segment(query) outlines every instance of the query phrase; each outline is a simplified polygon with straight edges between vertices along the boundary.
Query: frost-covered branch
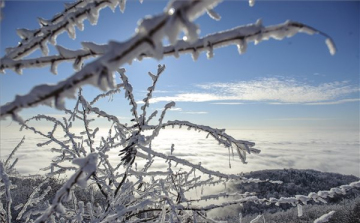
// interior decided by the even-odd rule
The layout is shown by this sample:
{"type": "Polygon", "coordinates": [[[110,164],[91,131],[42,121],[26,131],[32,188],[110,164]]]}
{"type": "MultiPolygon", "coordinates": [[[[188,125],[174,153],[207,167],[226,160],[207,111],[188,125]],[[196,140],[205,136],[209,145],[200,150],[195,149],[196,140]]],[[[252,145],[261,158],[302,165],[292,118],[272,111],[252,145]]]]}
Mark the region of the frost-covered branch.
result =
{"type": "Polygon", "coordinates": [[[325,214],[315,220],[314,223],[323,223],[328,222],[335,212],[336,211],[332,211],[330,212],[325,214]]]}
{"type": "MultiPolygon", "coordinates": [[[[191,53],[195,61],[198,57],[200,53],[206,51],[208,59],[213,57],[213,49],[223,47],[230,45],[236,45],[240,54],[246,53],[247,44],[251,42],[257,44],[262,41],[272,39],[281,40],[287,37],[291,37],[298,33],[305,33],[310,35],[319,34],[326,38],[326,43],[331,54],[335,54],[336,50],[335,45],[331,38],[326,34],[307,25],[297,22],[291,21],[287,21],[281,24],[265,27],[262,25],[262,21],[258,20],[256,23],[238,27],[206,36],[190,44],[187,42],[180,39],[176,45],[164,47],[164,55],[170,55],[179,56],[179,53],[191,53]]],[[[152,57],[152,55],[144,55],[144,57],[152,57]]]]}
{"type": "Polygon", "coordinates": [[[14,159],[16,160],[9,166],[9,163],[10,161],[13,157],[16,152],[24,142],[25,140],[25,135],[20,142],[18,144],[12,151],[6,160],[4,164],[4,168],[8,171],[6,172],[10,172],[16,163],[18,159],[14,159]]]}
{"type": "MultiPolygon", "coordinates": [[[[281,203],[294,204],[303,202],[304,205],[306,205],[308,201],[312,200],[319,203],[319,197],[323,198],[332,197],[336,194],[345,194],[349,190],[355,188],[360,188],[360,181],[358,181],[348,184],[350,185],[343,185],[337,188],[333,188],[329,191],[320,191],[317,193],[310,193],[306,199],[303,198],[307,196],[299,195],[294,197],[288,198],[283,197],[278,199],[274,198],[267,199],[265,198],[260,199],[256,196],[249,196],[245,197],[235,200],[231,201],[223,202],[219,204],[212,204],[203,206],[197,205],[177,205],[176,209],[182,210],[205,211],[212,210],[218,208],[236,204],[240,204],[249,202],[259,204],[268,204],[266,205],[274,204],[278,205],[281,203]]],[[[329,216],[327,216],[322,219],[328,219],[329,216]]],[[[325,202],[322,198],[322,202],[325,202]]],[[[203,197],[206,198],[208,197],[203,197]]],[[[318,218],[321,219],[323,218],[318,218]]],[[[323,221],[318,221],[321,222],[323,221]]]]}
{"type": "Polygon", "coordinates": [[[96,103],[100,98],[111,97],[115,94],[118,93],[120,93],[120,88],[125,86],[122,84],[117,84],[116,88],[108,91],[106,93],[100,94],[93,99],[90,103],[90,105],[92,105],[96,103]]]}
{"type": "Polygon", "coordinates": [[[246,192],[242,194],[238,193],[234,193],[220,192],[222,193],[207,195],[201,196],[199,199],[189,200],[186,202],[197,202],[204,201],[208,202],[208,200],[219,200],[217,199],[221,198],[238,197],[243,198],[255,195],[255,193],[253,192],[246,192]]]}
{"type": "MultiPolygon", "coordinates": [[[[160,76],[163,72],[165,69],[165,65],[159,65],[158,67],[157,74],[155,75],[150,72],[148,72],[148,73],[152,80],[153,81],[152,86],[151,86],[147,89],[148,91],[147,95],[143,100],[144,104],[145,103],[141,108],[141,109],[143,112],[142,117],[142,121],[141,125],[144,125],[148,122],[145,120],[146,116],[146,108],[149,107],[150,103],[150,99],[152,98],[152,93],[154,92],[155,88],[155,87],[160,76]]],[[[151,115],[148,120],[150,120],[151,115]]]]}
{"type": "MultiPolygon", "coordinates": [[[[206,217],[206,211],[229,206],[234,204],[253,203],[257,204],[278,205],[284,203],[298,206],[299,216],[302,211],[302,206],[311,201],[320,202],[327,202],[323,199],[339,194],[344,194],[350,189],[360,187],[360,182],[356,182],[326,191],[320,191],[316,193],[311,193],[307,196],[299,195],[288,198],[284,197],[278,198],[259,198],[251,192],[242,194],[222,192],[216,194],[202,195],[198,198],[188,198],[186,193],[197,188],[202,188],[217,184],[225,183],[229,180],[238,180],[242,183],[257,183],[261,182],[280,183],[279,181],[248,179],[236,174],[225,174],[204,167],[200,164],[195,164],[173,155],[174,145],[171,146],[171,155],[167,155],[152,148],[151,143],[158,135],[162,128],[173,126],[185,127],[204,132],[229,149],[234,148],[244,153],[253,153],[259,151],[252,148],[256,143],[235,139],[222,129],[217,129],[202,125],[198,125],[185,121],[170,121],[163,123],[166,111],[176,104],[172,102],[166,105],[156,125],[151,125],[140,123],[141,129],[136,126],[114,128],[116,133],[112,134],[112,126],[106,138],[102,137],[100,145],[86,144],[93,151],[98,151],[99,162],[95,170],[85,176],[75,174],[58,192],[51,206],[45,211],[32,209],[22,214],[23,218],[30,219],[30,216],[41,215],[39,223],[51,218],[55,221],[59,219],[54,213],[69,208],[65,216],[72,216],[81,221],[113,222],[111,221],[142,222],[152,219],[167,221],[182,221],[189,216],[193,219],[204,219],[212,223],[213,219],[206,217]],[[85,209],[84,202],[78,201],[71,191],[71,187],[79,181],[83,182],[91,176],[103,195],[104,209],[97,212],[93,210],[93,202],[88,205],[89,209],[85,209]],[[109,159],[111,149],[119,149],[124,155],[115,168],[109,159]],[[157,171],[150,169],[155,159],[165,162],[168,166],[167,170],[157,171]],[[231,199],[217,204],[201,203],[220,198],[229,198],[231,199]],[[135,160],[137,158],[145,159],[146,163],[140,170],[135,160]],[[74,209],[66,205],[62,208],[66,200],[74,202],[74,209]],[[154,130],[150,135],[144,133],[150,130],[154,130]]],[[[92,132],[88,118],[80,115],[93,113],[107,118],[113,127],[117,125],[108,113],[102,112],[97,107],[92,107],[80,92],[73,112],[65,111],[70,115],[69,124],[64,117],[64,123],[47,116],[39,115],[27,120],[24,126],[50,140],[39,144],[44,145],[55,141],[62,149],[52,149],[53,151],[62,153],[51,165],[62,171],[75,169],[60,164],[65,161],[71,160],[75,157],[69,156],[64,152],[71,149],[67,144],[73,139],[72,143],[80,151],[80,155],[84,155],[85,148],[82,139],[81,144],[75,142],[75,135],[70,132],[70,127],[73,120],[78,119],[88,129],[82,133],[91,141],[97,131],[92,132]],[[55,124],[49,133],[45,134],[31,127],[27,126],[27,122],[34,119],[46,120],[55,124]],[[54,134],[57,128],[62,128],[70,139],[65,141],[57,139],[54,134]],[[79,105],[83,105],[83,110],[79,109],[79,105]],[[63,149],[64,145],[67,149],[63,149]]],[[[123,75],[123,86],[128,94],[130,85],[123,75]]],[[[146,113],[138,119],[147,120],[146,113]]],[[[145,101],[151,102],[149,92],[145,101]]],[[[135,101],[134,95],[131,95],[131,100],[135,101]]],[[[131,111],[132,117],[136,115],[131,111]]],[[[149,106],[144,106],[145,111],[149,106]]]]}
{"type": "MultiPolygon", "coordinates": [[[[21,205],[21,209],[19,213],[16,218],[16,220],[20,220],[27,209],[29,207],[36,205],[45,198],[45,197],[49,192],[51,188],[49,185],[45,190],[41,191],[41,189],[41,188],[44,184],[48,183],[48,178],[47,178],[35,188],[28,198],[25,204],[21,205]],[[38,194],[40,194],[40,191],[41,193],[42,194],[37,197],[34,197],[38,194]]],[[[16,207],[20,208],[20,206],[18,206],[16,207]]]]}
{"type": "Polygon", "coordinates": [[[25,129],[33,131],[36,134],[38,134],[44,137],[49,139],[50,140],[44,143],[39,143],[36,145],[40,146],[47,145],[51,143],[52,142],[54,142],[61,146],[61,148],[65,150],[64,152],[71,154],[74,158],[79,158],[80,156],[80,152],[76,143],[73,139],[77,137],[72,133],[70,132],[69,127],[69,126],[52,117],[44,115],[38,115],[24,121],[20,129],[20,130],[25,129]],[[72,144],[72,150],[69,149],[69,146],[55,137],[54,138],[53,132],[48,132],[50,133],[46,134],[32,127],[27,124],[29,122],[33,120],[45,120],[54,123],[54,126],[61,126],[63,131],[69,139],[72,144]]]}
{"type": "Polygon", "coordinates": [[[1,113],[0,117],[11,116],[15,120],[20,122],[23,120],[16,114],[23,108],[36,106],[39,104],[48,104],[55,99],[55,107],[59,109],[64,109],[64,98],[74,97],[76,89],[86,84],[91,84],[103,90],[115,87],[112,73],[125,63],[130,62],[142,53],[151,52],[159,58],[162,57],[162,40],[166,35],[171,43],[175,43],[178,34],[182,29],[186,33],[190,42],[197,40],[197,28],[192,21],[203,13],[208,9],[216,6],[220,0],[215,0],[183,1],[179,0],[171,2],[166,9],[164,13],[147,19],[143,19],[137,29],[137,34],[127,41],[122,43],[114,42],[109,43],[109,50],[102,56],[93,62],[87,64],[84,68],[67,79],[55,85],[42,85],[34,87],[27,95],[21,96],[16,96],[15,100],[1,107],[1,113]]]}
{"type": "MultiPolygon", "coordinates": [[[[326,43],[331,54],[335,54],[336,50],[335,44],[330,37],[326,34],[307,25],[298,22],[290,21],[281,24],[265,27],[262,24],[260,19],[254,24],[250,24],[245,26],[241,26],[228,30],[208,35],[199,39],[194,42],[190,42],[182,40],[178,40],[176,44],[163,47],[163,55],[179,57],[179,54],[183,54],[188,53],[192,54],[193,58],[196,60],[201,52],[207,52],[207,57],[212,58],[214,54],[214,49],[231,45],[236,45],[240,54],[246,53],[248,43],[253,42],[257,44],[265,40],[274,39],[281,40],[287,37],[291,37],[298,33],[305,33],[310,35],[319,34],[326,38],[326,43]]],[[[97,57],[102,55],[108,51],[110,45],[99,45],[89,42],[82,42],[83,49],[75,50],[70,50],[58,47],[59,55],[22,60],[5,60],[0,62],[0,70],[9,69],[13,69],[17,72],[20,72],[19,68],[29,68],[36,67],[51,66],[51,71],[56,74],[56,65],[64,61],[74,61],[74,68],[80,69],[79,62],[89,57],[97,57]]],[[[144,57],[153,57],[157,56],[150,52],[139,54],[138,60],[144,57]]]]}
{"type": "Polygon", "coordinates": [[[353,182],[347,185],[342,185],[338,187],[332,188],[328,191],[320,191],[316,193],[313,192],[308,194],[307,196],[303,195],[297,195],[294,197],[288,197],[290,198],[283,197],[278,199],[274,198],[266,199],[262,201],[266,203],[267,204],[274,203],[278,205],[282,203],[286,203],[295,205],[298,204],[303,204],[305,205],[310,201],[320,202],[327,203],[324,199],[335,196],[336,194],[345,195],[347,191],[348,191],[354,188],[360,188],[360,181],[356,181],[358,182],[353,182]]]}
{"type": "MultiPolygon", "coordinates": [[[[208,135],[207,138],[210,134],[214,139],[227,148],[231,148],[234,146],[239,156],[243,163],[246,163],[246,153],[250,153],[249,154],[253,153],[257,154],[260,153],[260,150],[251,147],[255,147],[255,143],[247,141],[239,140],[234,139],[233,137],[227,134],[226,134],[224,129],[216,129],[209,126],[199,125],[186,121],[179,121],[177,120],[173,121],[168,121],[168,122],[161,125],[161,128],[172,126],[171,127],[177,126],[181,127],[184,126],[188,127],[188,130],[192,129],[205,132],[209,134],[208,135]]],[[[156,128],[153,126],[146,126],[146,128],[151,129],[156,128]]]]}
{"type": "MultiPolygon", "coordinates": [[[[100,10],[109,6],[114,11],[119,4],[120,12],[124,12],[126,1],[124,0],[80,0],[73,3],[65,3],[65,8],[63,12],[56,14],[52,19],[48,20],[40,18],[38,19],[40,28],[35,30],[19,29],[18,28],[17,33],[22,40],[17,47],[7,49],[8,52],[4,58],[19,59],[31,53],[38,48],[41,48],[44,54],[46,54],[47,48],[47,41],[54,45],[56,44],[57,36],[63,32],[68,32],[69,36],[74,39],[75,37],[75,25],[81,32],[84,28],[83,21],[88,19],[92,25],[96,25],[99,15],[100,10]]],[[[4,1],[0,1],[0,8],[4,7],[4,1]]]]}
{"type": "Polygon", "coordinates": [[[125,69],[123,68],[121,69],[119,69],[118,72],[120,75],[121,80],[123,81],[125,93],[125,98],[129,100],[129,103],[131,106],[132,107],[130,111],[131,111],[132,115],[134,118],[134,120],[140,128],[140,122],[139,117],[137,111],[137,104],[132,91],[133,91],[133,87],[132,86],[129,82],[127,77],[125,74],[125,69]]]}
{"type": "MultiPolygon", "coordinates": [[[[85,132],[87,136],[87,140],[86,141],[90,149],[91,154],[92,153],[95,151],[93,147],[94,140],[92,138],[96,137],[95,136],[96,131],[94,131],[94,133],[90,134],[91,129],[89,128],[89,124],[91,120],[89,120],[87,119],[88,107],[88,102],[82,98],[81,91],[82,91],[80,88],[78,95],[79,93],[79,100],[83,108],[83,111],[81,112],[83,117],[82,118],[84,124],[85,132]]],[[[97,129],[98,131],[98,128],[97,129]]]]}
{"type": "Polygon", "coordinates": [[[57,192],[51,206],[38,218],[36,219],[35,223],[39,223],[46,222],[51,215],[56,212],[65,213],[65,209],[61,202],[63,202],[70,198],[70,189],[76,184],[82,187],[86,187],[86,182],[89,177],[96,171],[97,157],[98,155],[94,153],[90,153],[86,158],[82,158],[74,159],[73,163],[80,166],[78,171],[65,183],[63,185],[57,192]]]}
{"type": "Polygon", "coordinates": [[[12,202],[12,198],[10,188],[11,190],[11,185],[12,185],[8,175],[5,170],[4,164],[0,161],[0,178],[3,183],[4,183],[6,199],[7,203],[6,208],[6,212],[7,222],[11,222],[12,217],[11,210],[12,202]]]}
{"type": "MultiPolygon", "coordinates": [[[[184,53],[190,53],[196,60],[201,52],[207,52],[208,59],[213,57],[214,49],[230,45],[236,45],[240,53],[245,53],[248,43],[252,42],[256,44],[264,40],[290,37],[298,33],[317,34],[324,35],[331,54],[335,54],[335,46],[329,36],[309,26],[296,22],[289,21],[278,25],[264,27],[259,19],[256,23],[198,38],[199,28],[192,22],[206,11],[211,18],[218,20],[221,16],[212,10],[221,0],[172,0],[161,14],[140,20],[134,36],[124,42],[110,42],[106,45],[100,45],[90,42],[82,42],[83,49],[73,51],[57,44],[58,55],[27,59],[21,59],[39,47],[46,56],[48,42],[55,44],[57,36],[66,30],[71,38],[75,38],[75,26],[82,30],[84,20],[89,19],[91,23],[96,23],[100,9],[107,7],[125,9],[126,0],[86,0],[67,5],[65,11],[55,16],[49,21],[39,19],[42,27],[36,30],[19,29],[18,33],[23,39],[19,46],[9,50],[6,56],[0,60],[0,70],[12,69],[19,73],[25,68],[49,66],[52,72],[56,73],[57,65],[65,61],[74,61],[73,68],[78,71],[68,78],[54,85],[43,84],[35,87],[26,95],[18,96],[11,102],[1,106],[1,118],[10,116],[15,120],[23,123],[22,127],[48,139],[37,146],[47,146],[54,142],[57,147],[50,150],[58,154],[44,170],[50,170],[50,175],[76,171],[56,193],[51,205],[42,201],[49,191],[50,187],[39,193],[46,181],[40,183],[30,195],[28,200],[16,206],[16,210],[21,209],[16,219],[25,219],[25,222],[71,222],[178,222],[199,221],[217,222],[206,215],[206,211],[231,205],[249,202],[258,204],[277,205],[284,203],[298,206],[299,214],[302,210],[302,206],[311,201],[322,202],[336,194],[344,194],[351,189],[360,187],[360,181],[323,191],[292,197],[268,198],[259,198],[251,191],[243,194],[223,192],[203,196],[204,188],[214,185],[225,184],[230,180],[236,180],[242,183],[254,183],[267,182],[281,184],[279,181],[248,179],[239,174],[224,174],[178,157],[173,153],[175,147],[172,142],[169,155],[159,151],[152,144],[163,128],[172,126],[185,127],[206,133],[233,154],[237,153],[241,161],[245,164],[247,154],[260,153],[253,142],[238,140],[225,133],[225,129],[218,129],[185,121],[166,121],[165,116],[168,110],[175,106],[175,101],[166,104],[155,124],[153,118],[157,115],[157,111],[147,114],[152,96],[159,78],[165,69],[165,65],[159,65],[156,74],[148,73],[152,82],[143,101],[143,105],[139,108],[130,82],[121,66],[136,59],[140,60],[145,57],[161,59],[165,56],[178,56],[184,53]],[[93,105],[100,99],[107,97],[111,98],[122,89],[131,107],[132,124],[121,123],[115,114],[111,114],[93,105]],[[46,115],[38,115],[23,122],[17,113],[22,109],[36,106],[40,104],[53,105],[70,116],[61,121],[46,115]],[[97,96],[91,101],[87,101],[81,92],[75,97],[77,91],[81,86],[91,84],[106,92],[97,96]],[[106,136],[96,138],[99,128],[94,127],[90,115],[101,117],[111,125],[106,136]],[[44,120],[52,124],[49,132],[45,133],[28,125],[31,120],[44,120]],[[90,198],[83,198],[76,195],[75,185],[85,188],[88,180],[99,189],[90,188],[90,198]],[[71,131],[72,124],[79,121],[84,128],[79,137],[71,131]],[[72,111],[65,109],[65,98],[78,98],[72,111]],[[196,189],[201,189],[201,195],[190,198],[189,194],[196,189]],[[208,200],[230,198],[217,204],[208,203],[208,200]],[[116,70],[120,75],[121,84],[116,84],[115,74],[116,70]],[[98,57],[84,66],[84,60],[90,57],[98,57]],[[184,40],[178,40],[178,35],[182,30],[185,34],[184,40]],[[164,37],[169,40],[170,46],[163,46],[164,37]],[[69,160],[81,167],[77,168],[68,165],[69,160]],[[61,139],[56,135],[59,131],[64,134],[61,139]],[[120,159],[114,159],[114,153],[119,153],[120,159]],[[160,171],[157,162],[162,162],[160,171]]],[[[4,214],[11,222],[11,204],[9,172],[16,163],[9,163],[21,142],[9,156],[4,165],[0,161],[0,175],[3,182],[0,194],[5,194],[7,198],[7,210],[5,211],[0,200],[0,215],[4,214]]],[[[249,0],[250,5],[254,5],[254,0],[249,0]]]]}
{"type": "Polygon", "coordinates": [[[6,56],[1,59],[5,60],[8,58],[19,59],[31,53],[39,47],[46,56],[48,52],[47,42],[49,41],[55,46],[57,36],[63,32],[67,32],[72,39],[76,38],[75,30],[75,26],[77,26],[79,30],[83,30],[84,26],[83,23],[85,19],[89,19],[90,23],[94,25],[96,24],[98,19],[100,10],[106,7],[110,7],[113,11],[118,4],[118,0],[95,0],[91,1],[79,1],[70,5],[61,13],[55,16],[50,20],[39,19],[39,21],[41,28],[36,30],[18,29],[17,33],[23,40],[16,48],[8,48],[6,56]]]}
{"type": "MultiPolygon", "coordinates": [[[[155,151],[146,147],[140,146],[139,147],[140,149],[144,151],[144,152],[154,156],[159,157],[165,160],[170,160],[188,167],[196,169],[200,171],[201,173],[206,174],[212,175],[221,178],[228,179],[239,180],[244,183],[257,182],[255,183],[261,182],[265,182],[258,179],[248,179],[240,175],[230,174],[226,174],[216,171],[212,171],[200,165],[202,164],[194,164],[184,159],[179,158],[175,156],[168,156],[162,153],[158,152],[155,151]]],[[[271,182],[278,183],[278,181],[269,181],[271,182]]]]}
{"type": "MultiPolygon", "coordinates": [[[[234,204],[234,202],[240,203],[249,202],[260,204],[267,204],[265,205],[275,204],[277,207],[281,204],[290,204],[298,207],[298,215],[301,216],[302,214],[302,206],[308,204],[308,202],[313,201],[317,203],[321,202],[324,203],[328,203],[325,199],[334,197],[336,195],[345,195],[349,190],[356,189],[360,188],[360,181],[356,181],[346,185],[342,185],[338,187],[332,188],[328,191],[324,191],[312,192],[307,195],[295,195],[294,197],[268,198],[270,199],[264,198],[258,198],[257,196],[247,197],[246,198],[233,201],[224,203],[226,205],[234,204]]],[[[211,206],[212,209],[216,207],[211,206]]],[[[328,217],[324,217],[325,220],[328,217]]],[[[319,219],[324,219],[320,217],[319,219]]],[[[318,221],[321,222],[323,221],[318,221]]]]}

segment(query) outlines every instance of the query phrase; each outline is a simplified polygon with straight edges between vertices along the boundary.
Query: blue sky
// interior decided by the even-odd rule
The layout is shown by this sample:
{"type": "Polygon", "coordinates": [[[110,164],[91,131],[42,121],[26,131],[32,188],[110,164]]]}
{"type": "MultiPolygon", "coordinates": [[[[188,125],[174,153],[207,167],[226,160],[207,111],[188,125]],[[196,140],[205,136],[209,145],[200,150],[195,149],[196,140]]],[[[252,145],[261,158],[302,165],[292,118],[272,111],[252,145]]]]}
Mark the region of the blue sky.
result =
{"type": "MultiPolygon", "coordinates": [[[[254,22],[261,17],[265,26],[281,23],[289,19],[307,24],[326,33],[332,37],[336,44],[338,53],[331,57],[325,44],[325,39],[318,35],[298,34],[290,39],[264,41],[257,45],[249,44],[246,54],[239,55],[235,45],[215,50],[214,58],[207,59],[205,53],[201,54],[198,60],[194,62],[190,55],[183,55],[179,58],[167,57],[160,61],[145,58],[142,62],[135,61],[130,65],[125,65],[129,79],[133,85],[136,98],[140,101],[146,94],[145,90],[151,82],[147,75],[148,71],[156,72],[157,64],[165,64],[167,68],[159,82],[151,109],[161,109],[169,99],[178,103],[175,110],[168,112],[168,119],[188,120],[197,123],[222,128],[336,128],[359,129],[359,17],[360,13],[359,2],[321,1],[257,1],[254,7],[249,7],[247,1],[225,1],[215,9],[223,18],[218,22],[204,15],[196,21],[201,30],[200,36],[254,22]]],[[[57,43],[71,49],[81,48],[80,42],[87,41],[103,44],[110,40],[123,41],[133,36],[138,20],[146,15],[160,13],[166,5],[166,1],[158,1],[144,0],[143,5],[136,1],[129,1],[124,14],[117,8],[114,14],[110,9],[105,9],[100,12],[100,19],[97,26],[91,26],[86,20],[84,32],[76,30],[77,40],[71,40],[65,32],[59,36],[57,43]]],[[[5,47],[15,46],[20,39],[16,34],[16,28],[24,28],[33,29],[38,28],[37,17],[48,19],[63,9],[63,1],[7,1],[3,10],[4,18],[1,24],[1,47],[0,55],[3,56],[5,47]]],[[[35,85],[46,83],[56,83],[74,73],[70,62],[59,66],[58,76],[51,74],[49,68],[24,70],[21,77],[8,69],[6,74],[0,76],[1,86],[1,105],[14,99],[16,94],[25,94],[35,85]]],[[[130,108],[121,93],[113,102],[101,101],[96,105],[126,120],[130,118],[130,108]]],[[[59,116],[60,112],[54,109],[43,106],[24,110],[20,114],[26,118],[39,113],[51,114],[59,116]]],[[[101,92],[90,86],[84,89],[86,98],[91,99],[101,92]]],[[[4,120],[1,125],[9,125],[12,121],[4,120]]],[[[70,109],[75,101],[70,101],[67,104],[70,109]]],[[[55,50],[51,48],[50,54],[55,54],[55,50]]],[[[39,51],[32,56],[40,56],[39,51]]]]}

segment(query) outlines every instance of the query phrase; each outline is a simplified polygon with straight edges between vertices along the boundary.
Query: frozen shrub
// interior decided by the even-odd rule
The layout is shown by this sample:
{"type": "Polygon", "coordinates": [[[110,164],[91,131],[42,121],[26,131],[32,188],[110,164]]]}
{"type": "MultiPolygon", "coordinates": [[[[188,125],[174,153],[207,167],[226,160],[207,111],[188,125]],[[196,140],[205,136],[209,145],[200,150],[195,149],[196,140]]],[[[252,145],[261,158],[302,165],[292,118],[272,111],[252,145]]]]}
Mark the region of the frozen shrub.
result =
{"type": "MultiPolygon", "coordinates": [[[[27,200],[19,204],[13,204],[11,192],[15,186],[9,176],[13,175],[15,162],[9,164],[13,154],[4,162],[0,162],[1,192],[5,199],[0,205],[0,216],[2,221],[47,222],[192,222],[200,221],[215,222],[206,214],[210,210],[246,203],[267,204],[289,204],[297,206],[300,214],[302,206],[311,201],[322,202],[336,194],[345,194],[350,190],[360,186],[360,181],[316,193],[291,197],[269,198],[258,198],[253,192],[237,193],[224,192],[210,195],[200,195],[195,200],[187,195],[194,189],[236,181],[240,183],[254,183],[267,182],[280,185],[281,181],[263,180],[248,178],[238,174],[224,174],[173,155],[174,145],[169,145],[170,154],[162,153],[152,146],[152,142],[164,128],[179,127],[205,132],[223,146],[245,163],[247,155],[261,152],[254,148],[255,143],[236,139],[226,133],[225,130],[178,120],[166,121],[165,116],[168,110],[175,106],[175,101],[165,105],[161,112],[148,113],[149,104],[159,78],[166,68],[160,64],[156,72],[148,73],[152,82],[140,107],[133,93],[133,89],[122,66],[136,59],[140,60],[145,57],[161,59],[165,56],[178,56],[183,53],[190,53],[195,61],[201,52],[206,52],[209,58],[213,57],[214,49],[230,45],[236,45],[240,54],[245,53],[249,42],[257,43],[272,38],[280,40],[294,35],[299,32],[310,34],[319,34],[325,37],[331,54],[335,54],[335,45],[327,35],[309,26],[296,22],[289,21],[265,28],[260,20],[253,24],[219,32],[198,38],[200,29],[193,21],[206,12],[212,18],[217,20],[221,17],[213,10],[221,0],[171,0],[161,14],[145,18],[139,22],[135,35],[123,42],[112,41],[105,45],[101,45],[91,42],[82,42],[82,49],[72,50],[56,44],[57,36],[66,31],[71,39],[76,39],[75,27],[83,31],[85,19],[95,26],[103,8],[109,7],[113,10],[118,7],[124,13],[127,0],[87,0],[66,4],[65,10],[48,20],[39,18],[40,28],[35,30],[19,29],[16,31],[22,40],[17,47],[9,48],[0,62],[0,72],[11,69],[19,73],[28,68],[48,66],[51,72],[56,74],[58,64],[72,60],[75,73],[64,80],[54,85],[46,84],[36,86],[27,94],[17,97],[12,101],[1,106],[1,118],[9,117],[22,125],[21,129],[26,129],[45,138],[46,142],[39,142],[37,146],[57,145],[51,149],[56,155],[46,169],[48,178],[41,181],[33,189],[27,200]],[[119,93],[124,94],[131,106],[132,123],[122,123],[115,114],[109,114],[95,105],[98,100],[119,93]],[[53,105],[57,109],[65,112],[66,117],[59,119],[46,115],[37,115],[24,121],[17,113],[22,109],[42,105],[53,105]],[[46,199],[52,190],[50,180],[54,175],[70,173],[70,177],[62,183],[50,199],[46,199]],[[98,137],[99,128],[93,125],[94,121],[90,115],[107,120],[110,125],[107,136],[98,137]],[[105,92],[90,100],[83,96],[81,86],[92,85],[105,92]],[[33,123],[37,121],[47,121],[51,129],[47,132],[39,130],[33,123]],[[65,104],[67,98],[76,98],[75,106],[70,111],[65,104]],[[167,168],[160,170],[153,168],[154,162],[165,162],[167,168]],[[49,56],[48,43],[55,45],[58,54],[49,56]],[[44,54],[40,57],[27,59],[37,48],[44,54]],[[120,155],[116,163],[112,162],[109,157],[114,150],[120,155]],[[75,122],[82,124],[82,131],[78,133],[72,127],[75,122]],[[185,32],[184,40],[177,40],[179,32],[185,32]],[[221,198],[232,198],[221,202],[212,202],[221,198]],[[164,46],[163,38],[167,38],[170,45],[164,46]],[[86,63],[85,58],[96,57],[90,62],[86,63]],[[12,209],[13,205],[17,215],[13,218],[12,209]],[[59,132],[62,134],[61,139],[55,134],[59,132]],[[120,79],[120,84],[116,84],[116,77],[120,79]]],[[[250,0],[250,5],[254,6],[254,1],[250,0]]]]}

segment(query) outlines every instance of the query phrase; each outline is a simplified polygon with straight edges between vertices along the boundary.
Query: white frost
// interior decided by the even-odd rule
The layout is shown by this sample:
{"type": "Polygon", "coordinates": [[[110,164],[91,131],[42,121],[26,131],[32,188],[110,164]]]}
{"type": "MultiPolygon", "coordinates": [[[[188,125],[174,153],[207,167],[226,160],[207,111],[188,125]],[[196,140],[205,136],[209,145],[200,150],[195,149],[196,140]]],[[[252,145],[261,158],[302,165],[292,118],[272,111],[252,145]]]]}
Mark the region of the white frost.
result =
{"type": "Polygon", "coordinates": [[[332,211],[328,213],[323,215],[315,220],[314,223],[323,223],[328,222],[335,212],[336,211],[332,211]]]}
{"type": "Polygon", "coordinates": [[[25,39],[26,39],[30,38],[34,36],[34,31],[26,29],[17,29],[17,31],[16,31],[20,38],[25,39]]]}
{"type": "Polygon", "coordinates": [[[83,47],[83,48],[91,51],[98,54],[103,54],[108,51],[109,48],[108,45],[99,45],[92,42],[81,42],[81,44],[83,47]]]}
{"type": "Polygon", "coordinates": [[[303,206],[300,204],[298,204],[297,207],[298,213],[298,217],[301,217],[303,214],[303,206]]]}
{"type": "Polygon", "coordinates": [[[252,223],[259,223],[263,222],[261,219],[262,216],[263,218],[263,215],[259,215],[254,219],[249,222],[252,223]]]}
{"type": "Polygon", "coordinates": [[[120,10],[123,14],[124,13],[126,5],[126,1],[128,0],[119,0],[120,6],[120,10]]]}
{"type": "Polygon", "coordinates": [[[249,6],[253,7],[255,4],[255,0],[249,0],[249,6]]]}
{"type": "Polygon", "coordinates": [[[211,18],[217,21],[218,21],[222,18],[221,17],[218,13],[211,9],[209,9],[208,8],[207,13],[209,16],[211,18]]]}
{"type": "Polygon", "coordinates": [[[336,47],[334,43],[331,38],[327,38],[325,41],[331,55],[335,55],[336,51],[336,47]]]}

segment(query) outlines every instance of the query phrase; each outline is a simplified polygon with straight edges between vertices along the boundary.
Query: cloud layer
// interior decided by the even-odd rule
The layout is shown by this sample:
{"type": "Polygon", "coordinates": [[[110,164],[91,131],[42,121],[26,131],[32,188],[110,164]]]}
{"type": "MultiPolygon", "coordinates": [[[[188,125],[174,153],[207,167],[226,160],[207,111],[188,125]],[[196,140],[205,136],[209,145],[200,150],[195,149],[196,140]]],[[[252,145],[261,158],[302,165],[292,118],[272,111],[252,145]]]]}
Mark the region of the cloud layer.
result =
{"type": "Polygon", "coordinates": [[[213,83],[196,85],[196,92],[190,93],[181,93],[171,96],[156,97],[152,99],[153,103],[164,101],[189,102],[210,102],[223,101],[216,104],[239,104],[233,101],[263,102],[272,103],[296,103],[313,105],[328,104],[337,104],[358,101],[360,100],[357,98],[346,98],[354,93],[359,92],[359,88],[346,81],[322,83],[317,85],[312,85],[308,83],[301,82],[294,79],[278,78],[261,78],[263,79],[248,81],[242,81],[234,83],[213,83]]]}
{"type": "MultiPolygon", "coordinates": [[[[175,145],[173,155],[197,164],[201,162],[204,167],[217,171],[234,174],[244,172],[267,169],[281,169],[285,168],[314,169],[322,171],[335,172],[360,176],[359,137],[359,131],[343,130],[342,129],[329,131],[327,129],[321,130],[295,130],[290,131],[276,130],[228,130],[227,133],[237,139],[242,140],[248,140],[256,143],[256,148],[262,150],[260,154],[252,154],[247,157],[248,164],[242,164],[236,154],[229,159],[229,150],[219,144],[211,137],[207,138],[207,132],[188,131],[186,128],[178,129],[169,128],[161,131],[158,137],[152,142],[152,148],[157,151],[170,155],[171,151],[171,144],[175,145]],[[231,164],[231,168],[229,168],[229,160],[231,164]]],[[[19,161],[16,166],[17,170],[23,174],[44,174],[44,172],[38,170],[49,165],[55,154],[51,152],[51,148],[57,146],[53,144],[39,148],[35,144],[48,141],[40,136],[35,135],[28,131],[21,133],[21,135],[3,131],[3,138],[1,146],[3,159],[7,157],[19,142],[23,134],[26,134],[26,140],[16,153],[15,156],[19,161]]],[[[119,163],[119,149],[112,149],[109,154],[110,162],[115,166],[119,163]]],[[[153,171],[165,169],[169,166],[163,160],[155,160],[153,171]]],[[[95,139],[95,144],[99,143],[101,136],[106,136],[108,133],[107,129],[101,129],[95,139]]],[[[145,164],[145,160],[137,159],[138,169],[145,164]]],[[[180,164],[178,168],[184,168],[180,164]]],[[[63,135],[59,133],[59,138],[63,135]]]]}

